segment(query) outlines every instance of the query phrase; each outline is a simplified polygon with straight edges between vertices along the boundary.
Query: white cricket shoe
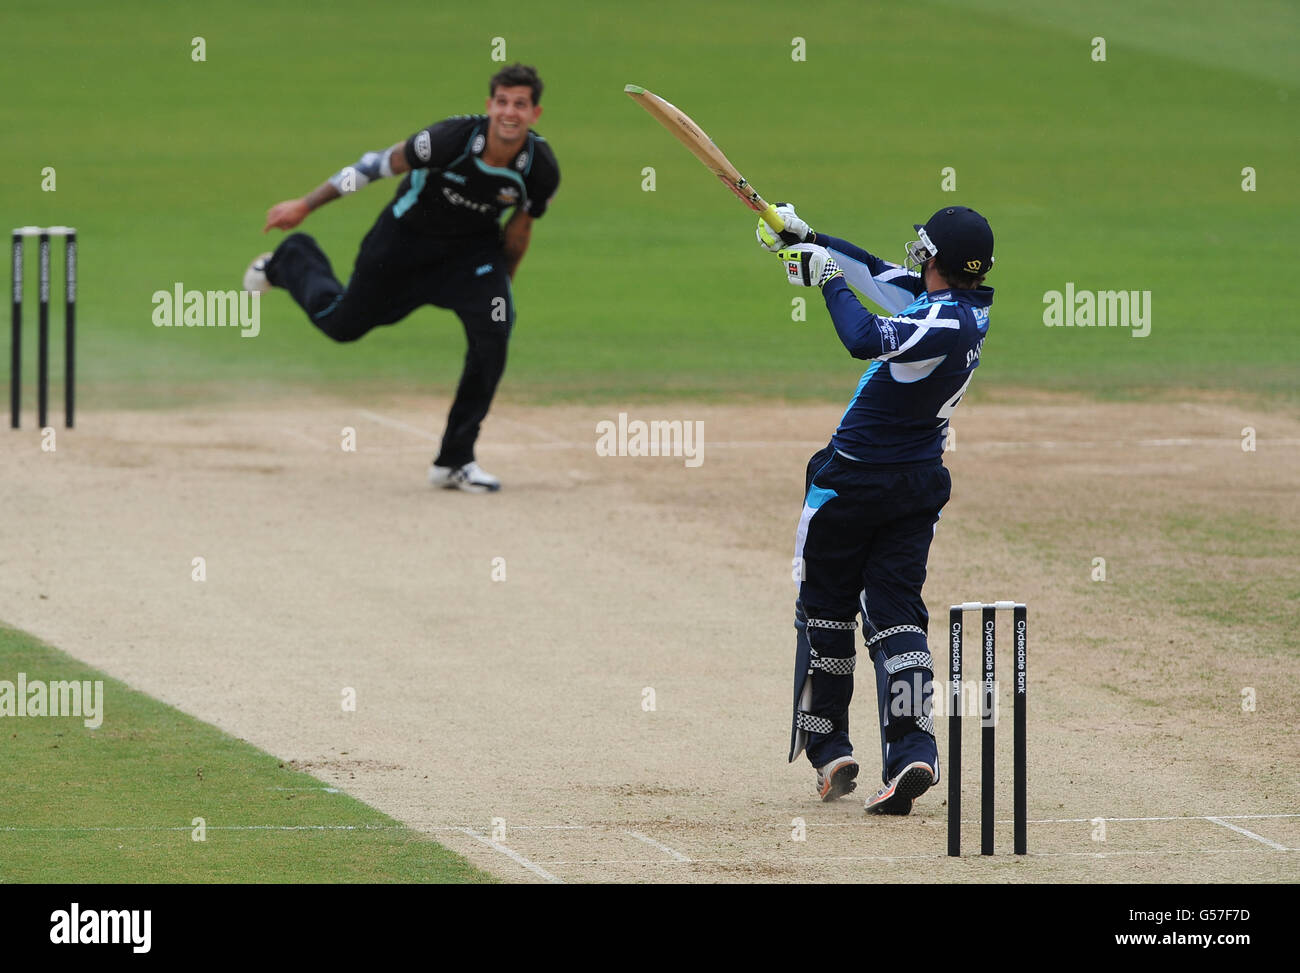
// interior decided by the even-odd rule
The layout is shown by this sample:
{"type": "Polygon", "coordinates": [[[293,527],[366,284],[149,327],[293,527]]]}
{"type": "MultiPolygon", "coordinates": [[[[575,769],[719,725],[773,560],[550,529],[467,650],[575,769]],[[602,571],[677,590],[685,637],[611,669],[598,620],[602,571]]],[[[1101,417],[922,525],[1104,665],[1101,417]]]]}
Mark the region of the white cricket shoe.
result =
{"type": "Polygon", "coordinates": [[[855,779],[859,771],[859,765],[851,755],[836,758],[817,770],[817,792],[823,802],[829,802],[852,792],[856,787],[855,779]]]}
{"type": "Polygon", "coordinates": [[[922,761],[915,761],[908,765],[896,776],[865,802],[866,813],[886,815],[907,815],[911,812],[914,799],[920,796],[932,786],[939,782],[936,759],[935,768],[922,761]]]}
{"type": "Polygon", "coordinates": [[[267,278],[265,271],[266,264],[273,252],[266,252],[255,258],[249,266],[243,278],[243,290],[248,292],[263,293],[268,292],[273,286],[267,278]]]}
{"type": "Polygon", "coordinates": [[[482,493],[498,491],[502,487],[499,479],[483,470],[473,461],[459,467],[445,467],[431,464],[428,475],[429,482],[434,486],[446,489],[457,489],[472,493],[482,493]]]}

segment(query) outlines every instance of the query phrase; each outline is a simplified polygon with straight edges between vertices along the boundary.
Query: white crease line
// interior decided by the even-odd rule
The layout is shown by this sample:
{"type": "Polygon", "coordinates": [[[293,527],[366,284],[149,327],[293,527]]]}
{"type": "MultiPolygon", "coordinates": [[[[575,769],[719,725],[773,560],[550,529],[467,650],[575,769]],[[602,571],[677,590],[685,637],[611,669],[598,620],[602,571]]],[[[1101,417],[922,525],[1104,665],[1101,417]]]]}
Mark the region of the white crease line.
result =
{"type": "Polygon", "coordinates": [[[590,450],[594,452],[596,442],[575,442],[554,441],[538,443],[487,443],[483,445],[484,451],[489,451],[493,448],[506,449],[539,450],[590,450]]]}
{"type": "Polygon", "coordinates": [[[306,443],[319,450],[328,450],[328,446],[308,436],[304,433],[296,429],[289,427],[281,427],[281,432],[294,437],[306,443]]]}
{"type": "MultiPolygon", "coordinates": [[[[1094,441],[976,441],[962,440],[961,449],[1025,448],[1030,449],[1067,449],[1071,448],[1108,449],[1119,447],[1139,447],[1152,448],[1186,446],[1241,446],[1241,439],[1189,439],[1094,441]]],[[[784,449],[789,448],[816,449],[827,445],[822,441],[706,441],[702,442],[705,449],[784,449]]],[[[594,448],[596,440],[577,442],[556,439],[545,443],[505,443],[487,444],[505,448],[578,449],[594,448]]],[[[1300,439],[1256,439],[1257,446],[1300,446],[1300,439]]],[[[653,457],[630,457],[635,458],[657,458],[653,457]]]]}
{"type": "MultiPolygon", "coordinates": [[[[1028,824],[1087,824],[1100,820],[1110,823],[1143,822],[1172,822],[1183,821],[1194,822],[1210,820],[1267,820],[1300,818],[1300,811],[1287,813],[1198,815],[1048,819],[1028,819],[1028,824]]],[[[639,835],[616,823],[598,823],[589,824],[544,824],[540,825],[510,824],[510,830],[530,831],[535,830],[623,830],[630,834],[639,835]]],[[[427,831],[444,830],[462,831],[466,828],[480,827],[475,825],[422,824],[418,822],[407,822],[412,829],[427,831]]],[[[851,822],[807,822],[807,828],[863,828],[863,821],[851,822]]],[[[741,827],[741,829],[764,833],[769,830],[766,826],[760,825],[754,828],[741,827]]],[[[729,831],[738,829],[734,826],[718,825],[713,830],[729,831]]],[[[1008,824],[1014,821],[1010,818],[995,819],[998,824],[1008,824]]],[[[963,824],[974,824],[977,819],[963,819],[963,824]]],[[[787,825],[781,823],[779,829],[788,829],[787,825]]]]}
{"type": "Polygon", "coordinates": [[[552,884],[564,884],[561,879],[525,858],[513,850],[486,837],[469,828],[455,829],[472,837],[496,851],[505,855],[513,860],[518,864],[552,884]]]}
{"type": "MultiPolygon", "coordinates": [[[[554,830],[558,831],[571,830],[575,831],[588,830],[602,826],[574,825],[512,825],[507,829],[513,831],[554,830]]],[[[425,831],[450,831],[463,832],[477,828],[482,825],[428,825],[417,823],[408,823],[412,830],[425,831]]]]}
{"type": "MultiPolygon", "coordinates": [[[[1191,815],[1152,817],[1112,817],[1099,819],[1108,822],[1142,822],[1214,820],[1216,818],[1224,820],[1258,820],[1288,818],[1300,818],[1300,813],[1270,813],[1268,814],[1248,814],[1208,816],[1202,815],[1191,815]]],[[[1097,818],[1080,818],[1078,819],[1031,819],[1029,823],[1090,823],[1097,818]]],[[[1009,823],[1012,819],[1002,819],[1001,823],[1009,823]]]]}
{"type": "MultiPolygon", "coordinates": [[[[787,448],[816,449],[826,444],[811,441],[801,442],[755,441],[750,442],[736,441],[703,441],[702,446],[706,451],[712,449],[768,449],[787,448]]],[[[597,440],[593,439],[589,441],[566,441],[556,440],[544,443],[534,443],[486,444],[503,448],[560,450],[564,449],[595,450],[597,440]]],[[[656,456],[637,456],[633,457],[619,456],[601,458],[634,459],[647,459],[682,458],[669,452],[656,456]]]]}
{"type": "MultiPolygon", "coordinates": [[[[1042,449],[1046,450],[1136,448],[1158,448],[1196,446],[1240,447],[1241,439],[1182,438],[1173,439],[1095,441],[976,441],[962,440],[961,450],[1002,449],[1042,449]]],[[[493,442],[489,436],[481,445],[486,452],[492,449],[595,450],[596,438],[579,442],[552,437],[544,442],[518,443],[493,442]]],[[[704,440],[703,449],[816,449],[825,445],[825,441],[712,441],[704,440]]],[[[441,438],[406,423],[365,410],[359,410],[358,414],[372,421],[411,433],[427,441],[441,443],[441,438]]],[[[1289,438],[1275,439],[1256,439],[1256,446],[1300,446],[1300,439],[1289,438]]],[[[621,459],[661,459],[666,457],[615,457],[621,459]]]]}
{"type": "MultiPolygon", "coordinates": [[[[1127,822],[1192,820],[1213,820],[1211,816],[1195,815],[1186,815],[1182,816],[1156,817],[1112,818],[1102,819],[1108,821],[1127,822]]],[[[1271,813],[1263,814],[1217,815],[1212,817],[1226,820],[1257,820],[1300,817],[1300,813],[1271,813]]],[[[1040,823],[1076,823],[1081,821],[1088,822],[1094,819],[1047,819],[1040,823]]]]}
{"type": "MultiPolygon", "coordinates": [[[[553,866],[596,866],[619,865],[674,865],[683,863],[675,860],[655,858],[655,859],[566,860],[543,860],[541,864],[553,866]]],[[[743,860],[733,860],[737,863],[744,863],[743,860]]],[[[688,860],[686,863],[693,863],[688,860]]]]}
{"type": "Polygon", "coordinates": [[[1242,835],[1250,838],[1279,851],[1291,851],[1287,847],[1220,818],[1212,817],[1208,817],[1206,820],[1227,828],[1242,835]]]}
{"type": "MultiPolygon", "coordinates": [[[[262,825],[226,826],[205,824],[206,831],[308,831],[312,830],[327,831],[415,830],[403,825],[262,825]]],[[[61,833],[90,832],[156,832],[193,831],[194,826],[96,826],[36,827],[0,826],[0,832],[28,833],[33,832],[57,832],[61,833]]]]}
{"type": "Polygon", "coordinates": [[[1178,850],[1143,851],[1089,852],[1045,853],[1032,853],[1027,857],[1054,858],[1078,857],[1085,858],[1152,857],[1161,856],[1226,854],[1228,855],[1250,853],[1254,849],[1239,849],[1226,848],[1222,849],[1200,849],[1178,850]]]}
{"type": "Polygon", "coordinates": [[[1248,424],[1254,420],[1247,420],[1245,415],[1222,407],[1210,406],[1202,403],[1188,402],[1179,403],[1180,408],[1196,412],[1203,415],[1208,415],[1218,419],[1226,419],[1236,422],[1244,422],[1248,424]]]}
{"type": "Polygon", "coordinates": [[[707,448],[805,448],[818,449],[825,446],[825,442],[817,441],[705,441],[703,445],[707,448]]]}
{"type": "MultiPolygon", "coordinates": [[[[393,825],[208,825],[207,830],[253,831],[335,830],[394,830],[406,828],[423,832],[446,831],[473,833],[474,826],[409,823],[393,825]]],[[[1194,815],[1151,817],[1105,817],[1099,819],[1108,823],[1140,822],[1207,821],[1231,827],[1227,822],[1234,820],[1268,820],[1300,818],[1300,813],[1283,813],[1198,816],[1194,815]]],[[[0,825],[0,832],[104,832],[127,831],[192,831],[192,826],[55,826],[33,827],[0,825]]],[[[621,830],[675,856],[679,854],[643,835],[614,824],[598,824],[510,825],[510,830],[525,831],[556,831],[621,830]]],[[[1029,819],[1029,824],[1091,823],[1098,818],[1074,818],[1070,819],[1029,819]]],[[[808,828],[864,827],[861,822],[808,822],[808,828]]],[[[703,859],[690,859],[678,855],[682,861],[703,861],[703,859]]],[[[1012,819],[997,819],[998,823],[1011,823],[1012,819]]],[[[964,819],[963,823],[973,824],[976,819],[964,819]]],[[[765,833],[768,829],[760,826],[756,831],[765,833]]],[[[270,788],[276,790],[293,790],[288,788],[270,788]]],[[[1281,850],[1298,850],[1277,846],[1281,850]]],[[[325,791],[338,791],[325,786],[325,791]]],[[[719,830],[735,830],[723,826],[719,830]]]]}
{"type": "Polygon", "coordinates": [[[625,833],[630,835],[640,841],[669,855],[676,861],[682,863],[689,863],[690,859],[673,849],[659,842],[640,832],[628,830],[625,833]]]}
{"type": "MultiPolygon", "coordinates": [[[[926,855],[900,856],[800,856],[787,859],[707,858],[691,859],[684,863],[695,865],[760,866],[776,868],[792,868],[796,866],[832,863],[898,863],[952,860],[945,853],[926,855]]],[[[1257,853],[1251,848],[1209,849],[1182,850],[1042,853],[1032,852],[1025,856],[1001,855],[990,857],[974,854],[964,855],[957,859],[973,865],[979,863],[995,863],[1014,867],[1015,863],[1024,859],[1077,858],[1104,859],[1108,858],[1192,855],[1231,855],[1257,853]]],[[[601,860],[545,860],[543,864],[554,866],[629,865],[656,865],[669,866],[683,864],[674,860],[658,859],[605,859],[601,860]]]]}
{"type": "MultiPolygon", "coordinates": [[[[1170,439],[1140,440],[1136,445],[1161,447],[1166,446],[1212,445],[1233,446],[1241,447],[1242,438],[1217,439],[1172,438],[1170,439]]],[[[1294,439],[1273,439],[1267,440],[1257,439],[1256,444],[1283,445],[1297,445],[1300,440],[1294,439]]]]}
{"type": "MultiPolygon", "coordinates": [[[[370,457],[381,455],[429,455],[429,446],[405,445],[375,445],[357,444],[356,455],[370,457]]],[[[347,456],[348,454],[340,450],[340,456],[347,456]]]]}
{"type": "Polygon", "coordinates": [[[363,409],[358,411],[358,415],[377,423],[408,432],[428,441],[440,443],[441,438],[404,422],[377,414],[363,409]]]}
{"type": "MultiPolygon", "coordinates": [[[[1152,448],[1195,446],[1241,446],[1240,438],[1171,438],[1165,439],[1098,441],[962,441],[962,450],[995,449],[1107,449],[1127,447],[1152,448]]],[[[487,441],[482,444],[484,450],[595,450],[596,438],[586,441],[564,440],[530,424],[498,416],[497,421],[523,429],[546,440],[542,442],[520,443],[504,443],[487,441]]],[[[816,449],[826,444],[820,440],[796,440],[706,441],[702,444],[704,449],[816,449]]],[[[407,432],[429,442],[441,443],[441,438],[403,421],[362,409],[357,414],[371,421],[407,432]]],[[[1300,439],[1291,438],[1269,439],[1256,439],[1257,446],[1300,446],[1300,439]]],[[[285,429],[320,448],[327,448],[296,431],[285,429]]],[[[666,458],[662,457],[617,457],[622,458],[666,458]]],[[[379,452],[373,448],[366,452],[379,452]]]]}
{"type": "Polygon", "coordinates": [[[940,860],[949,857],[943,854],[900,856],[803,856],[789,859],[705,858],[678,860],[653,859],[576,860],[572,861],[548,860],[543,863],[553,866],[570,865],[675,865],[679,864],[749,866],[757,865],[774,867],[833,862],[898,862],[940,860]]]}
{"type": "MultiPolygon", "coordinates": [[[[1242,439],[1196,438],[1169,439],[1096,441],[983,441],[971,442],[962,439],[961,449],[1000,448],[1031,448],[1054,449],[1084,448],[1091,449],[1126,447],[1230,446],[1240,447],[1242,439]]],[[[1285,438],[1281,439],[1256,439],[1256,445],[1289,446],[1300,445],[1300,439],[1285,438]]]]}
{"type": "MultiPolygon", "coordinates": [[[[566,442],[544,430],[519,421],[499,416],[493,416],[495,421],[514,426],[524,430],[544,440],[544,443],[501,444],[511,448],[578,448],[590,446],[594,449],[595,438],[589,443],[576,443],[566,442]]],[[[371,421],[410,433],[428,441],[441,443],[441,438],[401,420],[381,415],[369,410],[358,410],[358,414],[371,421]]]]}
{"type": "MultiPolygon", "coordinates": [[[[822,442],[810,441],[706,441],[701,444],[705,450],[714,449],[783,449],[788,448],[817,449],[826,444],[822,442]]],[[[586,441],[572,441],[554,440],[542,443],[502,443],[489,441],[483,444],[483,448],[521,449],[561,450],[566,449],[595,451],[596,439],[586,441]]],[[[668,453],[659,456],[615,457],[601,457],[621,459],[648,459],[681,458],[668,453]]]]}
{"type": "MultiPolygon", "coordinates": [[[[1217,823],[1229,820],[1259,820],[1293,818],[1300,818],[1300,813],[1272,813],[1268,814],[1250,814],[1209,816],[1201,815],[1136,817],[1112,817],[1057,819],[1028,819],[1028,824],[1090,824],[1097,821],[1112,823],[1198,821],[1213,821],[1217,823]]],[[[815,828],[862,827],[861,822],[809,822],[806,827],[815,828]]],[[[1003,824],[1013,823],[1013,818],[996,819],[996,823],[1003,824]]],[[[967,818],[962,820],[962,824],[975,824],[977,819],[967,818]]]]}
{"type": "Polygon", "coordinates": [[[546,430],[536,426],[503,416],[493,415],[491,421],[516,427],[530,433],[540,439],[550,443],[556,443],[561,442],[560,438],[546,430]]]}

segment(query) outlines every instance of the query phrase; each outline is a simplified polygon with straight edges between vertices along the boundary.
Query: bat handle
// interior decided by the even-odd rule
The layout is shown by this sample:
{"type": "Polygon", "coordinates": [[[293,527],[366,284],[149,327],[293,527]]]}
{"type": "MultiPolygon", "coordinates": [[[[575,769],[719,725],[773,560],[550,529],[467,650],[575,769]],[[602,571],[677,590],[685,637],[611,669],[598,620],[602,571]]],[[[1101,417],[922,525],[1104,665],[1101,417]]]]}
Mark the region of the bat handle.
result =
{"type": "Polygon", "coordinates": [[[775,231],[779,233],[784,230],[785,226],[784,222],[777,212],[775,204],[768,204],[766,208],[761,214],[761,218],[775,231]]]}

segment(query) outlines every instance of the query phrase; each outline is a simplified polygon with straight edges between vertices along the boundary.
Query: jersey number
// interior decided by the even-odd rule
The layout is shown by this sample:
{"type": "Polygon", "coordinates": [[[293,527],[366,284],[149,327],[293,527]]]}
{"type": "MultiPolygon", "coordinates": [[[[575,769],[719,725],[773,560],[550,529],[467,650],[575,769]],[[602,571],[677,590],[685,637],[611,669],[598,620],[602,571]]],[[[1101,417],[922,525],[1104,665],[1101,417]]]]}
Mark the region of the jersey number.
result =
{"type": "Polygon", "coordinates": [[[963,396],[973,377],[973,371],[968,377],[966,381],[954,395],[944,403],[937,413],[937,418],[944,420],[949,420],[963,396]]]}

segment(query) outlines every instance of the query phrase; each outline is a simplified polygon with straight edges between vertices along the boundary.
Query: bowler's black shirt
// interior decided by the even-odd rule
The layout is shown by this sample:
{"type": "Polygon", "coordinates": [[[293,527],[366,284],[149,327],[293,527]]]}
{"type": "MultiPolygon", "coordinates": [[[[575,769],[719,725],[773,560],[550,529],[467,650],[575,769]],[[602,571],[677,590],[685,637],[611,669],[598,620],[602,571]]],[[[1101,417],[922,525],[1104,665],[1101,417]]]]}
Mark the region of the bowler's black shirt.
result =
{"type": "Polygon", "coordinates": [[[523,146],[507,167],[490,166],[481,159],[487,142],[488,118],[485,114],[447,118],[415,133],[405,142],[404,153],[410,169],[398,189],[390,210],[399,223],[426,234],[441,237],[500,237],[500,216],[506,210],[518,207],[536,219],[544,214],[559,184],[559,166],[547,141],[530,129],[523,146]]]}

